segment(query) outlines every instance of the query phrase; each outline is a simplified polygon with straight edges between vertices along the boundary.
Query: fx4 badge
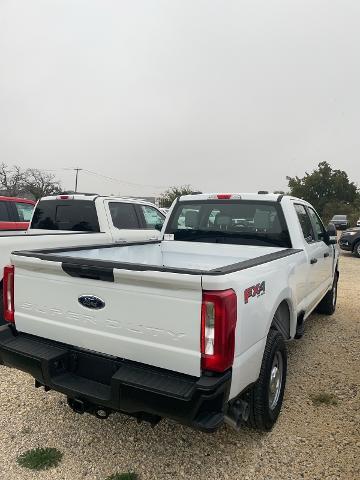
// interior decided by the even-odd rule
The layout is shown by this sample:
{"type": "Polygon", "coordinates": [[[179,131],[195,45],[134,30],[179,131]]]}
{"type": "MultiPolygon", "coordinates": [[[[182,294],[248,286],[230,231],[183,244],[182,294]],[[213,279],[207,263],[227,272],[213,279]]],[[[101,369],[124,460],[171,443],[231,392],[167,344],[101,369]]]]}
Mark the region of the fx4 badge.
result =
{"type": "Polygon", "coordinates": [[[245,288],[244,295],[244,301],[246,305],[248,303],[250,298],[253,297],[258,297],[265,294],[265,281],[262,282],[257,284],[246,289],[245,288]]]}

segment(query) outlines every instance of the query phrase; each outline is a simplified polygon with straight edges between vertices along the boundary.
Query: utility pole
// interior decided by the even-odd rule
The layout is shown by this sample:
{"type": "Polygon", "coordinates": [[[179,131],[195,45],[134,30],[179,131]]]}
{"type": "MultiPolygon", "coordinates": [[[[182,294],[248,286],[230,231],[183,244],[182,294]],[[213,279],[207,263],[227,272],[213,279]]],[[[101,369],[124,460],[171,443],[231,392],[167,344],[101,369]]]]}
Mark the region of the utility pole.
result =
{"type": "Polygon", "coordinates": [[[78,175],[80,170],[81,172],[82,168],[74,168],[74,169],[76,172],[75,184],[75,188],[74,192],[76,193],[77,192],[78,180],[78,175]]]}

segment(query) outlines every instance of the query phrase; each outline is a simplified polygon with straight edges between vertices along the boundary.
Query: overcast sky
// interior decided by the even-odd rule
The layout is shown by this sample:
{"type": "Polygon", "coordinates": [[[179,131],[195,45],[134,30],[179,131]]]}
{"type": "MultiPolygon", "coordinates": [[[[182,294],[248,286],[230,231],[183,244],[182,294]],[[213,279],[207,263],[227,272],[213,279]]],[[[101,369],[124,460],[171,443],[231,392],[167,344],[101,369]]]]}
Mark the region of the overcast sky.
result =
{"type": "Polygon", "coordinates": [[[360,183],[360,0],[113,0],[0,0],[0,161],[21,166],[54,169],[67,189],[73,186],[74,172],[62,169],[79,167],[137,185],[116,182],[84,172],[80,173],[79,190],[106,193],[148,195],[160,192],[167,186],[189,183],[201,191],[247,191],[286,189],[286,176],[302,175],[326,159],[333,167],[346,170],[353,181],[360,183]]]}

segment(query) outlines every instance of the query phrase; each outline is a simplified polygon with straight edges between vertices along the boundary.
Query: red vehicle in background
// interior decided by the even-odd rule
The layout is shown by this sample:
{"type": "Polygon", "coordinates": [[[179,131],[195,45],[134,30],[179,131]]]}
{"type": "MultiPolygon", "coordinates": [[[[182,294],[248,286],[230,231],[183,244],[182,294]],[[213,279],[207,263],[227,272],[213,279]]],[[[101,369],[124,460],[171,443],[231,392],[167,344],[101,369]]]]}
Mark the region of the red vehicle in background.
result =
{"type": "Polygon", "coordinates": [[[8,197],[0,196],[0,231],[8,230],[25,230],[28,228],[32,215],[33,210],[35,205],[35,202],[31,200],[14,197],[8,197]]]}

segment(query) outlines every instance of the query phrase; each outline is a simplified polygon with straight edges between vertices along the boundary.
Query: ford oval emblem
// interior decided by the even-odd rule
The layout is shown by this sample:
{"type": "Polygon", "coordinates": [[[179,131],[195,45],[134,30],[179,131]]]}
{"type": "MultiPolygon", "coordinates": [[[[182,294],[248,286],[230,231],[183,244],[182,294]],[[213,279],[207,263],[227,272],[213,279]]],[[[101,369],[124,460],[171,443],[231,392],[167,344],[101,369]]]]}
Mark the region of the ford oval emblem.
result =
{"type": "Polygon", "coordinates": [[[78,299],[79,303],[86,308],[98,310],[103,309],[105,306],[105,302],[101,299],[100,298],[93,295],[81,295],[78,299]]]}

